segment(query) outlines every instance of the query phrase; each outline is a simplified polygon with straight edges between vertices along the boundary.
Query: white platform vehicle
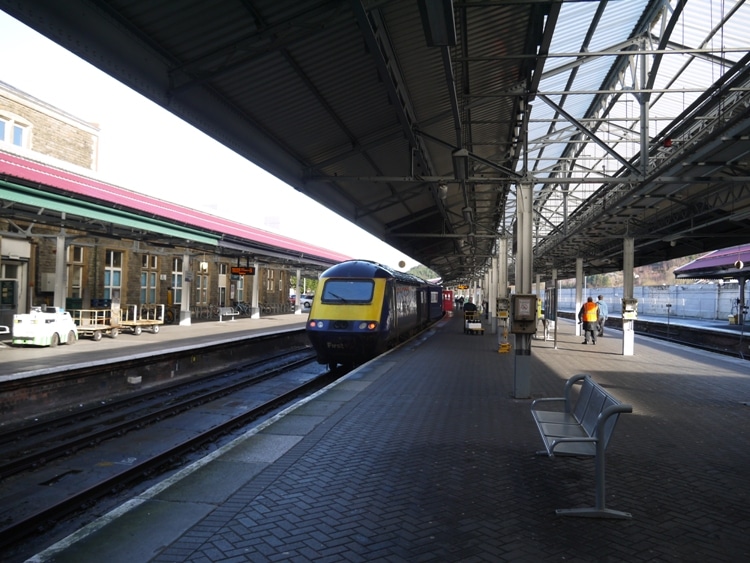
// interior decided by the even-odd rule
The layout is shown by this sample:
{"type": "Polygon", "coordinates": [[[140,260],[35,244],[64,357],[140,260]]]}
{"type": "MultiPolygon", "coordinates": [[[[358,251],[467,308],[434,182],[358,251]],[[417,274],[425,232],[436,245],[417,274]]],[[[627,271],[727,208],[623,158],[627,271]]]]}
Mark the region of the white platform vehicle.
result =
{"type": "Polygon", "coordinates": [[[78,340],[78,333],[77,328],[70,314],[56,307],[33,307],[30,313],[13,315],[12,345],[56,346],[61,343],[72,344],[78,340]]]}

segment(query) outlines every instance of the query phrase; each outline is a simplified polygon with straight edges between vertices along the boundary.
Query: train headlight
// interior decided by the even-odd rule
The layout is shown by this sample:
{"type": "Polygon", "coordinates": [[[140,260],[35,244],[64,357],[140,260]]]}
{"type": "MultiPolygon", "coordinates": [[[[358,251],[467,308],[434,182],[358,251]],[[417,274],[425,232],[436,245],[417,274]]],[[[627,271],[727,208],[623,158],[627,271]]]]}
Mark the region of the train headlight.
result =
{"type": "Polygon", "coordinates": [[[308,323],[309,328],[323,328],[324,326],[324,321],[312,320],[308,323]]]}
{"type": "Polygon", "coordinates": [[[360,330],[367,330],[372,331],[376,329],[377,327],[377,323],[372,321],[366,322],[368,321],[364,321],[359,323],[358,328],[360,330]]]}

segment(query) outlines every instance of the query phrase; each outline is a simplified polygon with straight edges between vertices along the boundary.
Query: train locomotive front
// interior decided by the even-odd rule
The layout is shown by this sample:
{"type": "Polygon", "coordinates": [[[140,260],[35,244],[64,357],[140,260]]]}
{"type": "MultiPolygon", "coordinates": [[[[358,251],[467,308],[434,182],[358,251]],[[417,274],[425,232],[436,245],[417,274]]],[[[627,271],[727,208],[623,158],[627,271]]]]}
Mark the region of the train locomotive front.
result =
{"type": "Polygon", "coordinates": [[[428,305],[435,287],[414,276],[402,273],[373,262],[361,260],[354,260],[341,263],[330,268],[321,275],[318,290],[314,297],[307,324],[307,333],[316,352],[318,362],[333,367],[339,364],[352,366],[362,363],[382,353],[402,339],[415,333],[435,315],[435,308],[428,305]]]}

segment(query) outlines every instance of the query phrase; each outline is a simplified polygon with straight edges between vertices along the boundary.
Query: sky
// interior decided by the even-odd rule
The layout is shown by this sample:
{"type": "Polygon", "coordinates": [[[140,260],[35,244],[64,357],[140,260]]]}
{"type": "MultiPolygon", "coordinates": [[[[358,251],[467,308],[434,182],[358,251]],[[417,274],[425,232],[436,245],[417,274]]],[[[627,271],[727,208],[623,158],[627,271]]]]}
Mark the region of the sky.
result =
{"type": "Polygon", "coordinates": [[[33,30],[0,11],[0,51],[3,55],[0,65],[0,81],[87,122],[96,123],[100,127],[98,178],[115,185],[276,233],[355,258],[369,259],[400,269],[408,269],[419,264],[414,259],[389,246],[276,178],[33,30]],[[398,268],[401,261],[405,262],[405,268],[398,268]]]}

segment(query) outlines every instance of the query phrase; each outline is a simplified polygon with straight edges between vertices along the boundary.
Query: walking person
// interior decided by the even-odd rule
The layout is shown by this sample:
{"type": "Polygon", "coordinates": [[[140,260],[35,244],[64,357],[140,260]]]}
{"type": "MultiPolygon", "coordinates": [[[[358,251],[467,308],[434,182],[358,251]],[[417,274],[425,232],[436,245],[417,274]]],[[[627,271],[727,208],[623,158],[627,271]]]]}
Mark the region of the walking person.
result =
{"type": "Polygon", "coordinates": [[[589,296],[579,311],[578,316],[578,320],[583,324],[584,338],[583,344],[589,344],[589,335],[591,338],[592,344],[596,344],[597,330],[597,326],[599,315],[598,305],[593,301],[593,297],[589,296]]]}
{"type": "Polygon", "coordinates": [[[608,318],[608,307],[602,295],[599,295],[596,303],[598,307],[598,319],[597,326],[598,336],[604,336],[604,328],[606,321],[608,318]]]}
{"type": "Polygon", "coordinates": [[[469,297],[467,302],[463,305],[463,311],[471,313],[476,312],[478,311],[478,307],[473,302],[473,298],[469,297]]]}

